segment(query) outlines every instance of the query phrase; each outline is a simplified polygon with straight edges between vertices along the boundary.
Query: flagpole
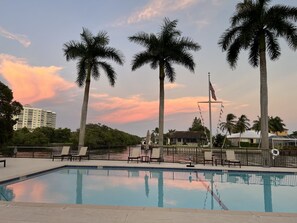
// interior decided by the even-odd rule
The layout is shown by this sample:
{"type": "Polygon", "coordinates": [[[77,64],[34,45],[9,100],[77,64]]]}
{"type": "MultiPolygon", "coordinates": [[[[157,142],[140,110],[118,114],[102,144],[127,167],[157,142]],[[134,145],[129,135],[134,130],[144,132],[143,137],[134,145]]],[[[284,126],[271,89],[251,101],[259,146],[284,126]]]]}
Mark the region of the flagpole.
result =
{"type": "Polygon", "coordinates": [[[211,151],[213,147],[212,140],[212,124],[211,109],[211,98],[210,83],[210,72],[208,72],[208,85],[209,89],[208,87],[209,99],[209,123],[210,139],[210,145],[211,151]]]}

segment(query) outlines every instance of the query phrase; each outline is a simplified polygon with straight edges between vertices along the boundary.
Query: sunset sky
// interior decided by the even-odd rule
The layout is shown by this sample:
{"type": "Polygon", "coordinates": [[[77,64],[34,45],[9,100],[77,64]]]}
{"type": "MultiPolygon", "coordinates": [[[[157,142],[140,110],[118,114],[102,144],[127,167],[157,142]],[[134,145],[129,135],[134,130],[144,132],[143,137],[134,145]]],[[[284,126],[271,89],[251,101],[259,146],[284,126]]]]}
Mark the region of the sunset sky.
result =
{"type": "MultiPolygon", "coordinates": [[[[148,64],[135,71],[131,71],[132,56],[144,49],[140,46],[128,41],[128,37],[142,31],[149,33],[158,33],[165,17],[178,20],[178,28],[184,36],[190,37],[202,47],[200,51],[193,53],[196,65],[195,74],[182,67],[174,64],[177,73],[175,83],[170,85],[167,79],[165,84],[165,114],[164,133],[170,129],[187,130],[192,124],[194,117],[200,117],[197,102],[208,100],[208,71],[211,75],[211,81],[219,101],[223,101],[224,107],[221,120],[223,121],[229,112],[238,116],[245,114],[253,122],[260,114],[260,103],[259,99],[260,85],[259,68],[253,68],[248,64],[247,52],[241,52],[237,67],[232,70],[226,61],[226,53],[222,52],[217,43],[223,32],[230,26],[229,19],[234,13],[236,4],[241,1],[230,0],[85,0],[0,0],[0,80],[13,90],[15,99],[22,103],[57,112],[57,127],[68,128],[75,130],[79,127],[83,90],[76,85],[76,61],[67,62],[63,54],[63,44],[71,40],[79,40],[82,27],[88,28],[94,35],[101,31],[106,31],[110,38],[110,45],[121,51],[126,58],[123,66],[110,62],[117,72],[116,85],[112,88],[103,72],[99,80],[92,80],[91,87],[87,123],[100,123],[133,134],[144,136],[147,131],[158,127],[158,113],[159,87],[158,70],[152,70],[148,64]]],[[[297,53],[290,49],[284,39],[279,39],[282,54],[279,60],[273,62],[268,60],[269,115],[282,118],[289,132],[297,131],[297,106],[296,102],[297,82],[297,53]]],[[[216,128],[219,118],[220,104],[212,106],[213,133],[216,133],[216,128]]],[[[284,4],[297,7],[297,0],[272,0],[271,4],[284,4]]],[[[201,104],[203,119],[208,127],[208,107],[201,104]]]]}

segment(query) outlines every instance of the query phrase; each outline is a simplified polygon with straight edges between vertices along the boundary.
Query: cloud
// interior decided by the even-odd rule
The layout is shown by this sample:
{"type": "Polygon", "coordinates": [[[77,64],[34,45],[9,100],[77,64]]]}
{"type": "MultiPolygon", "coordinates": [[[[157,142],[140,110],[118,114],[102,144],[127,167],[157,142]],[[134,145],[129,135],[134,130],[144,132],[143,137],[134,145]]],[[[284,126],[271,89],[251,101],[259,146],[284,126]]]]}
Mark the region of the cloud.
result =
{"type": "Polygon", "coordinates": [[[168,90],[179,88],[183,88],[186,86],[181,84],[175,83],[166,83],[164,86],[165,89],[168,90]]]}
{"type": "Polygon", "coordinates": [[[199,0],[151,0],[145,7],[140,10],[136,12],[127,19],[127,24],[132,24],[140,22],[144,20],[148,20],[155,17],[162,16],[167,12],[171,12],[175,11],[182,10],[200,2],[199,0]]]}
{"type": "Polygon", "coordinates": [[[58,91],[64,91],[75,86],[75,84],[68,82],[61,77],[60,77],[58,73],[62,68],[54,66],[44,67],[32,66],[28,64],[24,59],[17,58],[9,55],[0,54],[0,73],[10,85],[12,89],[14,94],[14,98],[19,101],[23,104],[28,104],[55,97],[58,91]]]}
{"type": "Polygon", "coordinates": [[[20,43],[25,47],[29,47],[31,45],[31,41],[26,37],[28,36],[17,34],[15,34],[11,33],[0,26],[0,35],[6,38],[18,41],[20,43]]]}
{"type": "MultiPolygon", "coordinates": [[[[98,102],[93,102],[99,98],[97,96],[96,98],[92,97],[92,101],[89,106],[98,113],[99,112],[100,114],[96,116],[96,121],[101,122],[114,123],[118,123],[122,124],[127,123],[154,119],[158,117],[159,111],[159,100],[155,100],[149,101],[141,97],[141,95],[135,95],[127,98],[115,97],[101,97],[98,102]]],[[[198,111],[197,105],[197,101],[204,101],[208,98],[200,97],[201,98],[193,97],[181,97],[183,98],[165,99],[165,115],[171,115],[185,113],[192,113],[198,111]]],[[[207,105],[203,104],[201,109],[203,110],[207,109],[207,105]]]]}

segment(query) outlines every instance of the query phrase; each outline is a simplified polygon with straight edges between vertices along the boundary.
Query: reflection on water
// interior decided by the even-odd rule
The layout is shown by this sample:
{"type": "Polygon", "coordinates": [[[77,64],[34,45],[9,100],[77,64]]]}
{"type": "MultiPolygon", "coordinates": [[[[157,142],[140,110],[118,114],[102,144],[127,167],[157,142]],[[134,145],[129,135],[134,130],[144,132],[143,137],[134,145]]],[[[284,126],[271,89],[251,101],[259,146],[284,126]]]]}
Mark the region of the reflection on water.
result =
{"type": "Polygon", "coordinates": [[[214,210],[236,210],[270,212],[290,212],[297,213],[297,208],[296,204],[297,196],[297,175],[228,172],[230,173],[217,172],[175,171],[155,169],[119,169],[115,168],[107,169],[88,169],[67,168],[23,181],[0,186],[0,200],[9,201],[60,203],[92,204],[103,205],[138,206],[178,208],[192,208],[214,210]]]}

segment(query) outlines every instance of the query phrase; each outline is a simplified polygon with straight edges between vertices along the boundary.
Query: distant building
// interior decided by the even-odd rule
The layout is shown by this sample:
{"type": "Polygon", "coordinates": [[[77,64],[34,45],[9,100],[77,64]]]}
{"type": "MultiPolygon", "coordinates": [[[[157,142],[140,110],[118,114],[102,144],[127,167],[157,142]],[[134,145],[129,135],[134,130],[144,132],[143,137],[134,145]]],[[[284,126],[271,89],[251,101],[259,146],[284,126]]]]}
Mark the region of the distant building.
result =
{"type": "Polygon", "coordinates": [[[171,133],[170,134],[169,139],[171,145],[184,145],[195,146],[202,145],[207,143],[207,140],[204,132],[196,131],[176,131],[171,133]]]}
{"type": "Polygon", "coordinates": [[[32,130],[39,127],[48,127],[55,128],[56,126],[56,113],[51,111],[45,110],[38,108],[33,108],[32,106],[28,105],[24,105],[21,114],[17,116],[14,117],[19,120],[17,122],[14,126],[14,130],[22,129],[22,128],[26,127],[30,130],[32,130]]]}
{"type": "MultiPolygon", "coordinates": [[[[230,135],[227,135],[227,138],[230,142],[231,140],[231,145],[235,146],[239,146],[238,145],[240,139],[240,142],[244,142],[252,144],[260,144],[261,132],[257,132],[253,130],[249,130],[242,133],[243,134],[238,133],[234,133],[230,135]]],[[[273,134],[269,133],[269,137],[275,136],[275,134],[273,134]]]]}

